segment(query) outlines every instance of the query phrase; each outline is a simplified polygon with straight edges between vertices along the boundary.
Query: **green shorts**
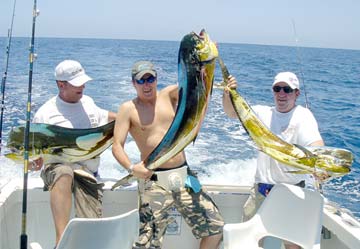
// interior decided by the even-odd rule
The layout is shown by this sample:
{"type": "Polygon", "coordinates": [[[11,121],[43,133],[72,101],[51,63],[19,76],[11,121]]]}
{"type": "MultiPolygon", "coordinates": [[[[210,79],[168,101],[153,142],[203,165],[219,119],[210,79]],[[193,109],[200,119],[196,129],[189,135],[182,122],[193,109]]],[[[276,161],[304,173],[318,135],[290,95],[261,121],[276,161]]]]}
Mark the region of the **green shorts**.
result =
{"type": "Polygon", "coordinates": [[[140,232],[139,240],[133,246],[133,248],[161,248],[165,232],[167,227],[172,221],[169,215],[169,209],[175,207],[192,230],[192,232],[197,239],[222,233],[224,222],[217,207],[208,194],[201,190],[197,194],[187,188],[183,187],[177,192],[171,191],[167,191],[162,188],[153,181],[147,181],[139,180],[139,204],[140,226],[140,232]]]}
{"type": "Polygon", "coordinates": [[[256,184],[254,184],[250,191],[250,195],[248,199],[244,205],[243,212],[243,222],[250,220],[255,214],[265,199],[265,195],[264,197],[258,190],[258,185],[256,184]]]}
{"type": "Polygon", "coordinates": [[[75,216],[83,218],[98,218],[102,216],[102,205],[103,189],[104,183],[98,183],[94,177],[87,172],[81,169],[74,170],[70,165],[60,164],[51,164],[45,166],[41,173],[41,177],[44,183],[44,191],[51,191],[54,185],[60,177],[64,175],[68,175],[73,178],[72,189],[74,196],[75,216]]]}

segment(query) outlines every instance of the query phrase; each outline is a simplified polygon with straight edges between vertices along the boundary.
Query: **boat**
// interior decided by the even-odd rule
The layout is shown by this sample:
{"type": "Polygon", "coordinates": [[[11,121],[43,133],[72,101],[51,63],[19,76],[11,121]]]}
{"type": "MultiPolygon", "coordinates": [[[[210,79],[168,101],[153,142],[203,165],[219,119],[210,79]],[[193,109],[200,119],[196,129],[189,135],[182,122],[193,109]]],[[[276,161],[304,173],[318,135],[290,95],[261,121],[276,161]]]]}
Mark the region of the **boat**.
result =
{"type": "MultiPolygon", "coordinates": [[[[320,249],[360,249],[360,222],[347,211],[339,208],[336,204],[325,201],[321,203],[321,207],[316,215],[317,220],[321,221],[318,225],[320,249]]],[[[44,192],[42,179],[38,178],[28,178],[26,193],[27,193],[26,230],[27,241],[32,249],[39,248],[53,248],[55,239],[54,226],[49,201],[49,192],[44,192]]],[[[0,249],[14,249],[19,247],[22,220],[23,192],[23,179],[10,179],[0,183],[0,249]]],[[[231,224],[245,224],[242,221],[243,207],[250,193],[250,186],[208,184],[203,186],[218,206],[227,226],[231,224]]],[[[106,220],[106,218],[118,217],[137,209],[138,199],[136,185],[111,191],[111,188],[118,179],[102,179],[105,184],[105,189],[103,203],[103,217],[99,221],[106,220]]],[[[163,245],[163,249],[194,249],[199,247],[199,240],[194,238],[189,228],[176,209],[171,209],[170,213],[174,221],[168,225],[163,245]]],[[[315,222],[304,215],[302,219],[303,223],[300,227],[304,233],[308,232],[306,224],[315,222]]],[[[224,233],[224,241],[219,247],[226,249],[230,246],[234,249],[235,245],[228,245],[227,233],[224,233]]],[[[115,237],[120,235],[115,234],[110,228],[105,228],[105,232],[115,237]]],[[[281,203],[291,203],[284,196],[281,203]]],[[[89,219],[78,220],[74,217],[69,224],[76,220],[82,222],[89,219]]],[[[282,231],[288,230],[288,226],[281,226],[282,231]]],[[[276,239],[270,245],[278,244],[276,239]]],[[[121,244],[116,248],[125,248],[121,244]]],[[[280,220],[273,220],[274,225],[280,220]]],[[[110,249],[114,247],[99,247],[110,249]]],[[[267,200],[271,200],[271,193],[267,200]]],[[[289,213],[294,210],[288,208],[289,213]]],[[[99,240],[101,244],[101,238],[94,238],[99,240]]],[[[291,215],[296,216],[296,211],[291,215]]]]}
{"type": "MultiPolygon", "coordinates": [[[[336,204],[329,202],[325,200],[322,209],[320,249],[356,249],[360,248],[360,222],[347,211],[338,208],[336,204]]],[[[27,234],[29,243],[41,245],[42,246],[37,248],[53,248],[55,239],[55,234],[49,202],[49,192],[43,192],[43,181],[39,178],[29,178],[27,193],[28,196],[26,220],[27,218],[27,234]]],[[[22,179],[13,179],[1,185],[0,194],[0,249],[14,249],[19,247],[22,200],[23,191],[22,186],[23,182],[22,179]]],[[[224,218],[226,224],[233,223],[231,224],[241,223],[242,212],[242,208],[249,195],[250,186],[218,185],[204,185],[203,187],[208,191],[218,206],[224,218]]],[[[137,186],[132,186],[111,191],[111,187],[116,181],[116,179],[103,179],[105,185],[105,189],[103,203],[103,217],[113,217],[128,212],[137,208],[137,186]]],[[[173,208],[170,212],[175,221],[168,226],[163,246],[164,249],[178,249],[176,248],[189,249],[198,248],[200,242],[194,238],[189,228],[177,211],[173,208]]],[[[302,229],[306,233],[306,222],[313,222],[303,217],[305,225],[302,229]]],[[[225,248],[222,242],[221,248],[225,248]]],[[[287,226],[282,228],[286,230],[287,226]]],[[[287,200],[283,200],[285,204],[287,200]]]]}

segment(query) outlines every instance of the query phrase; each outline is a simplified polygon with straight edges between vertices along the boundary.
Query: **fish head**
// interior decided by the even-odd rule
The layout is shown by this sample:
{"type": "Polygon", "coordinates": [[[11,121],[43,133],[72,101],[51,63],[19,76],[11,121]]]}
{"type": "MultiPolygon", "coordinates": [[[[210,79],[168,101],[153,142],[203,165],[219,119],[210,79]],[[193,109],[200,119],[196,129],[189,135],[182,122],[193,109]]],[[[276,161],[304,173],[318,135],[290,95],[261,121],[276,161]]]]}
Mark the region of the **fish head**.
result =
{"type": "Polygon", "coordinates": [[[317,161],[317,165],[321,164],[322,168],[334,174],[344,175],[345,174],[349,173],[351,170],[351,166],[353,162],[353,158],[352,153],[348,152],[350,153],[344,157],[336,157],[329,155],[321,155],[317,161]]]}
{"type": "Polygon", "coordinates": [[[215,62],[218,55],[218,50],[215,43],[211,40],[209,36],[203,29],[199,34],[192,32],[184,36],[180,44],[179,55],[179,72],[184,71],[184,75],[179,75],[179,82],[187,82],[187,80],[181,80],[182,77],[187,77],[188,79],[195,78],[190,75],[196,75],[198,79],[196,83],[201,82],[206,93],[205,95],[208,96],[208,94],[212,89],[213,82],[215,70],[215,62]],[[181,70],[181,68],[187,68],[187,70],[181,70]]]}
{"type": "MultiPolygon", "coordinates": [[[[21,147],[14,148],[16,147],[7,148],[10,150],[4,152],[4,156],[9,159],[17,163],[19,163],[23,162],[24,158],[24,148],[23,146],[21,147]]],[[[38,150],[31,149],[28,153],[28,157],[30,160],[34,160],[44,156],[43,155],[42,151],[38,150]]]]}
{"type": "Polygon", "coordinates": [[[200,31],[199,35],[198,35],[194,33],[194,39],[197,44],[196,47],[197,50],[201,61],[203,62],[212,61],[218,57],[218,50],[216,44],[211,40],[209,35],[208,35],[204,29],[200,31]]]}
{"type": "Polygon", "coordinates": [[[198,35],[194,32],[185,35],[180,43],[178,58],[178,101],[175,116],[170,127],[160,142],[144,161],[146,167],[151,170],[155,169],[175,156],[182,151],[190,142],[194,141],[199,131],[206,112],[209,101],[213,83],[215,68],[215,62],[218,55],[218,51],[214,42],[212,42],[207,33],[203,30],[198,35]]]}
{"type": "Polygon", "coordinates": [[[181,58],[188,57],[187,63],[188,61],[192,64],[201,63],[213,63],[218,56],[218,50],[216,44],[211,40],[209,35],[208,35],[203,28],[199,34],[192,32],[184,36],[180,44],[179,54],[181,58]]]}
{"type": "Polygon", "coordinates": [[[315,166],[315,171],[322,172],[322,178],[327,175],[329,180],[335,177],[339,177],[348,174],[351,170],[351,166],[354,159],[353,154],[349,150],[323,146],[325,147],[314,147],[311,152],[315,154],[317,158],[315,166]]]}
{"type": "Polygon", "coordinates": [[[18,126],[20,127],[15,127],[11,129],[7,142],[5,154],[5,157],[17,162],[23,160],[24,154],[24,131],[25,127],[23,126],[18,126]]]}
{"type": "MultiPolygon", "coordinates": [[[[24,136],[25,126],[20,126],[12,128],[9,134],[6,146],[7,147],[5,152],[4,153],[5,157],[10,159],[16,162],[20,162],[24,160],[24,154],[25,150],[24,145],[24,136]]],[[[33,160],[39,158],[43,152],[47,149],[42,145],[40,144],[38,140],[31,139],[31,138],[34,134],[30,131],[29,148],[28,155],[29,159],[33,160]]]]}

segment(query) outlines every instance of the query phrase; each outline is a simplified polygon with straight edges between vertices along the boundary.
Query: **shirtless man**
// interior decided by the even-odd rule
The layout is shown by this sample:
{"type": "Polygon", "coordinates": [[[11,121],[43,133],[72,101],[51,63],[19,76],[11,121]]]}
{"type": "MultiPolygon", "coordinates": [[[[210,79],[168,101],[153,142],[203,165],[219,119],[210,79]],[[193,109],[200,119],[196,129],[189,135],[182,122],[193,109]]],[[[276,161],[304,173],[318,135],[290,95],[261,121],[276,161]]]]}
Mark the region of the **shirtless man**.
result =
{"type": "MultiPolygon", "coordinates": [[[[128,172],[139,179],[138,183],[140,200],[139,206],[140,220],[140,235],[138,241],[134,243],[133,248],[161,248],[163,239],[168,223],[168,208],[173,205],[184,218],[196,238],[201,239],[200,248],[205,249],[217,249],[222,237],[223,220],[216,206],[209,196],[200,188],[191,188],[183,186],[177,191],[162,187],[157,180],[152,177],[154,172],[146,168],[143,161],[161,141],[169,128],[174,118],[178,99],[178,85],[171,85],[157,92],[157,73],[152,63],[148,61],[140,61],[134,64],[132,71],[132,83],[137,93],[137,97],[120,105],[117,115],[114,132],[114,143],[112,149],[114,157],[128,172]],[[125,152],[124,147],[128,133],[133,137],[141,153],[140,162],[133,164],[125,152]]],[[[155,170],[155,172],[177,171],[186,169],[187,175],[197,180],[196,176],[187,165],[185,153],[181,152],[155,170]]]]}

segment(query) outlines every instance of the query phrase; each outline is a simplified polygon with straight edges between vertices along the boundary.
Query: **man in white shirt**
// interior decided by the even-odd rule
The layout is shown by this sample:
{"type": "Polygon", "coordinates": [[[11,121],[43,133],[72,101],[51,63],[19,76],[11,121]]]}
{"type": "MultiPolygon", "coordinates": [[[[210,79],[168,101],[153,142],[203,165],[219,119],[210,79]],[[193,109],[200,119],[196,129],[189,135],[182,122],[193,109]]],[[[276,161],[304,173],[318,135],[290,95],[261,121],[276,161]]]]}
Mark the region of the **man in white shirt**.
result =
{"type": "MultiPolygon", "coordinates": [[[[57,244],[70,218],[72,202],[72,193],[74,193],[76,217],[92,218],[101,217],[102,213],[102,190],[103,184],[97,182],[96,177],[99,164],[99,156],[92,159],[80,162],[70,164],[50,164],[44,165],[41,175],[44,182],[44,190],[50,190],[50,203],[55,225],[56,235],[56,244],[57,244]]],[[[56,81],[59,91],[58,95],[53,97],[40,107],[36,113],[33,120],[34,123],[43,123],[77,129],[98,127],[107,123],[115,119],[116,114],[112,112],[99,108],[89,96],[83,95],[83,91],[87,82],[93,80],[87,75],[79,62],[72,60],[66,60],[58,64],[55,70],[55,75],[56,81]]],[[[43,162],[41,158],[33,163],[33,170],[41,170],[43,162]]]]}
{"type": "MultiPolygon", "coordinates": [[[[310,110],[299,105],[296,105],[296,100],[300,94],[299,81],[296,75],[291,72],[282,72],[277,74],[272,85],[275,107],[257,105],[251,107],[259,118],[272,132],[285,141],[292,144],[297,144],[301,146],[323,146],[324,143],[318,129],[317,123],[313,115],[310,110]]],[[[291,167],[280,163],[262,152],[259,152],[257,160],[257,168],[255,176],[255,183],[250,196],[244,207],[244,221],[250,219],[256,212],[270,191],[273,185],[277,183],[286,183],[304,187],[307,176],[302,174],[287,173],[294,170],[291,167]]],[[[226,90],[223,97],[223,102],[224,110],[229,117],[237,117],[226,90]]],[[[228,87],[235,89],[237,85],[235,78],[231,76],[228,83],[228,87]]],[[[285,242],[286,249],[295,249],[300,248],[299,246],[285,242]]]]}

